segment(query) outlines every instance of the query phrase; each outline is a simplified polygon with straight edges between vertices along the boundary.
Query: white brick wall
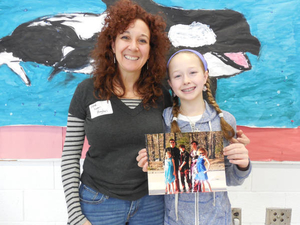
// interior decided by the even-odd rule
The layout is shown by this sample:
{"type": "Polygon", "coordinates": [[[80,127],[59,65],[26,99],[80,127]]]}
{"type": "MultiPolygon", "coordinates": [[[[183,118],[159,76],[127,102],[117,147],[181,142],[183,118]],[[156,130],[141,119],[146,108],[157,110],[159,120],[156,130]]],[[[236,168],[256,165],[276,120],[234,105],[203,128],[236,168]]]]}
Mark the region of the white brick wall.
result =
{"type": "Polygon", "coordinates": [[[228,187],[229,196],[233,208],[242,208],[242,225],[265,225],[266,208],[292,208],[292,216],[291,225],[300,225],[300,162],[253,162],[253,170],[250,176],[242,186],[234,187],[228,187]]]}
{"type": "MultiPolygon", "coordinates": [[[[0,161],[0,225],[65,225],[67,220],[66,208],[63,193],[60,176],[60,159],[54,159],[52,160],[33,160],[11,161],[0,161]]],[[[242,225],[265,225],[265,220],[266,208],[278,207],[283,208],[292,208],[292,225],[300,225],[300,162],[253,162],[253,170],[251,175],[242,186],[236,187],[228,187],[229,195],[233,207],[242,209],[242,225]]]]}

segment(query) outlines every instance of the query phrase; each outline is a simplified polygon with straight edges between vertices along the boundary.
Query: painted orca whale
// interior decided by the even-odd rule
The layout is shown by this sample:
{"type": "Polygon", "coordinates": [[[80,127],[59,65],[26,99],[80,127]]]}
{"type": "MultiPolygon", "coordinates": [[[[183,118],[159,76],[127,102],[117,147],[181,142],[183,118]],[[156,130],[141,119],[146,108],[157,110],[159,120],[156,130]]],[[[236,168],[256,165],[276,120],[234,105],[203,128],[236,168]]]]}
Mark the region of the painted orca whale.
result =
{"type": "MultiPolygon", "coordinates": [[[[177,7],[167,7],[156,3],[151,0],[136,0],[137,3],[142,6],[145,10],[154,14],[162,12],[167,23],[167,29],[169,37],[173,45],[171,49],[170,54],[179,49],[188,47],[198,51],[203,54],[208,62],[210,72],[210,76],[217,77],[225,77],[232,76],[251,69],[251,64],[245,52],[249,52],[258,56],[260,49],[260,43],[258,39],[251,34],[249,25],[243,14],[229,9],[221,10],[187,10],[177,7]]],[[[108,7],[118,0],[102,0],[108,7]]]]}
{"type": "Polygon", "coordinates": [[[95,44],[99,31],[101,30],[105,14],[77,13],[75,14],[65,14],[41,17],[29,22],[23,23],[16,28],[11,35],[5,37],[0,40],[0,66],[5,64],[21,78],[26,85],[30,86],[31,82],[19,62],[33,62],[49,66],[53,68],[48,78],[50,80],[61,71],[84,73],[90,73],[92,69],[90,64],[91,60],[89,55],[95,44]]]}
{"type": "MultiPolygon", "coordinates": [[[[89,74],[92,70],[89,54],[94,47],[97,35],[101,30],[106,13],[99,14],[85,13],[64,14],[52,16],[46,16],[21,24],[13,31],[11,35],[4,37],[0,40],[0,66],[5,64],[18,75],[28,87],[31,83],[19,62],[34,62],[48,66],[53,68],[49,76],[49,80],[61,71],[77,72],[89,74]]],[[[202,53],[208,62],[211,77],[218,78],[233,76],[247,70],[251,70],[251,64],[246,54],[246,51],[258,56],[260,48],[260,41],[250,33],[250,27],[242,13],[231,10],[187,10],[176,7],[167,7],[156,3],[150,0],[137,0],[136,2],[149,12],[156,14],[162,11],[167,24],[167,31],[172,45],[170,53],[182,48],[191,48],[197,50],[202,53]]],[[[108,7],[117,0],[102,0],[108,7]]]]}

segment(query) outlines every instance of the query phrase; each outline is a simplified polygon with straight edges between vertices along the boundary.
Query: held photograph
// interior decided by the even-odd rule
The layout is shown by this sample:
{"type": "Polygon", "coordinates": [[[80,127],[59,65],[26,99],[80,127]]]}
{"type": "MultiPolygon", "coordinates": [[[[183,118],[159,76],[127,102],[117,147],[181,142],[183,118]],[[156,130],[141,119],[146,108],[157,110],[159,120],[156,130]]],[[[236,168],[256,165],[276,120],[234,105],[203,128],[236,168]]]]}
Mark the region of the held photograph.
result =
{"type": "Polygon", "coordinates": [[[146,146],[148,154],[148,177],[149,195],[158,195],[182,193],[207,192],[226,191],[226,185],[225,168],[223,150],[223,137],[220,131],[214,132],[199,132],[177,133],[146,134],[146,146]]]}

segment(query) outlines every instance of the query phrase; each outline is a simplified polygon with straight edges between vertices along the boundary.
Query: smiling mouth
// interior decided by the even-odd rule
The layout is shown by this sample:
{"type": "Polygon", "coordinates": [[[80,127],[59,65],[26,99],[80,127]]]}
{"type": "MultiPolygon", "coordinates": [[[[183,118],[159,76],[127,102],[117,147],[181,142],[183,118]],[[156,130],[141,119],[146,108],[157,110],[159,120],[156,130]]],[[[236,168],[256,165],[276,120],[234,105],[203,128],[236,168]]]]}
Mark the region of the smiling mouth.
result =
{"type": "Polygon", "coordinates": [[[196,87],[189,87],[191,88],[182,89],[181,91],[185,93],[190,92],[194,90],[195,90],[196,87]]]}
{"type": "Polygon", "coordinates": [[[130,60],[135,61],[139,59],[139,57],[134,57],[126,55],[124,57],[128,60],[130,60]]]}

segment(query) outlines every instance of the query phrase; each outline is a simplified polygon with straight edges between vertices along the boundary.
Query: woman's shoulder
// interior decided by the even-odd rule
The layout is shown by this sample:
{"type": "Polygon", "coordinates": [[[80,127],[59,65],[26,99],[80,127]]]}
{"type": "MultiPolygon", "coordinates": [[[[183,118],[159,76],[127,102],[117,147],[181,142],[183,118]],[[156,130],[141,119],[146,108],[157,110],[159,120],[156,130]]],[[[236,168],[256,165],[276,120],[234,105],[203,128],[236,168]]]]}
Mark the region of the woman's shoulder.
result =
{"type": "Polygon", "coordinates": [[[161,85],[161,88],[163,92],[164,104],[164,108],[166,108],[172,106],[172,98],[170,93],[168,89],[163,85],[161,85]]]}
{"type": "Polygon", "coordinates": [[[88,78],[86,79],[85,79],[78,84],[78,87],[83,87],[81,88],[93,86],[93,78],[88,78]]]}
{"type": "Polygon", "coordinates": [[[75,89],[75,94],[83,95],[87,95],[91,93],[94,89],[93,79],[92,78],[89,78],[85,79],[78,84],[76,90],[75,89]]]}

